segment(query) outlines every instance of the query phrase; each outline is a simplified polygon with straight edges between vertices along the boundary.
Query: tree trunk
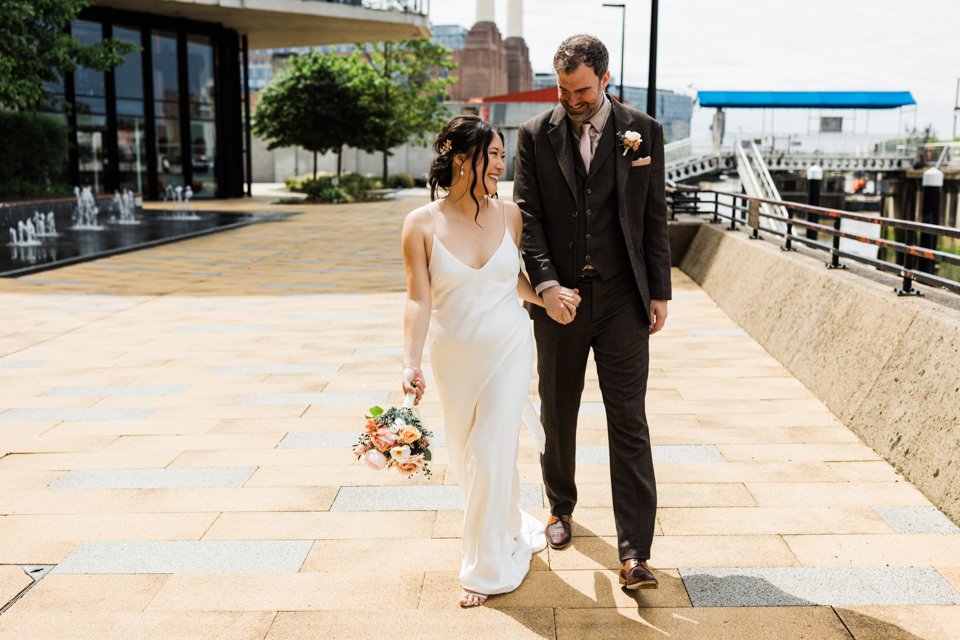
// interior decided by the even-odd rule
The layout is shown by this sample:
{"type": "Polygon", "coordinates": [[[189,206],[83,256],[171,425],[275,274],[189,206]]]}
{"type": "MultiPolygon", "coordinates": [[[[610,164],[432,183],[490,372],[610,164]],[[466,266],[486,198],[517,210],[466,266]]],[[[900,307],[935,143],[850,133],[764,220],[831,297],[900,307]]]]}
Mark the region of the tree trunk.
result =
{"type": "Polygon", "coordinates": [[[317,158],[318,154],[315,150],[313,153],[313,179],[316,180],[317,178],[317,158]]]}
{"type": "Polygon", "coordinates": [[[382,174],[382,180],[385,185],[388,179],[388,154],[389,150],[385,143],[382,154],[383,161],[382,174]]]}
{"type": "Polygon", "coordinates": [[[341,175],[342,161],[342,152],[343,146],[341,145],[337,151],[337,174],[338,181],[341,175]]]}
{"type": "MultiPolygon", "coordinates": [[[[384,84],[384,108],[388,114],[391,108],[390,103],[390,41],[384,43],[384,76],[387,81],[384,84]]],[[[386,135],[384,135],[382,178],[385,187],[388,178],[388,154],[389,148],[386,141],[386,135]]],[[[389,122],[389,116],[384,122],[389,122]]]]}

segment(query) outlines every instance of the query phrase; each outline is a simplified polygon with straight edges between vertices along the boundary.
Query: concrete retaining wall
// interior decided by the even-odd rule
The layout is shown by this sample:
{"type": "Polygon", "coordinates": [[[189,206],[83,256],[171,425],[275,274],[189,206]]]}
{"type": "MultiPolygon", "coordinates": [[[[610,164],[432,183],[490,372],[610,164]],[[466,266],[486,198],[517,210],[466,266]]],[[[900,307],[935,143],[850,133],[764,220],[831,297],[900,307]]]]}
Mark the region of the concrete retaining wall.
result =
{"type": "Polygon", "coordinates": [[[747,332],[757,340],[871,447],[889,461],[953,520],[960,523],[960,313],[923,299],[896,297],[891,287],[849,272],[828,270],[814,257],[781,252],[775,241],[751,241],[745,234],[702,223],[679,265],[747,332]]]}

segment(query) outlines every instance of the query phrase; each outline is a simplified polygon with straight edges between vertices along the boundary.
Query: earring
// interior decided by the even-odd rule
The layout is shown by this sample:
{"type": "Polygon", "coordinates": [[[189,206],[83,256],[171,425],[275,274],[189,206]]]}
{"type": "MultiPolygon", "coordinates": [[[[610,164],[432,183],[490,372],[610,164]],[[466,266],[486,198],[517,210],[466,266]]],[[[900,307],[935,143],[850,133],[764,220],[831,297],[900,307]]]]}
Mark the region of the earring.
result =
{"type": "Polygon", "coordinates": [[[464,171],[462,167],[461,168],[459,174],[461,176],[465,175],[464,174],[464,171]]]}

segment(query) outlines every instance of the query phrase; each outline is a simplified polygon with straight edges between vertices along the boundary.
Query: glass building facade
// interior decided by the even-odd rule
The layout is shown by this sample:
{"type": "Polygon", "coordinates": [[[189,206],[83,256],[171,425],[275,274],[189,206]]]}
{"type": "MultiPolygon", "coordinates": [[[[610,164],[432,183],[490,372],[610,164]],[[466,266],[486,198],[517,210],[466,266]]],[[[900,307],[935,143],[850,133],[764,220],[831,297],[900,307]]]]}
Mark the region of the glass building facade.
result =
{"type": "Polygon", "coordinates": [[[74,38],[87,45],[112,37],[137,46],[137,50],[126,55],[122,64],[107,72],[81,68],[45,88],[58,106],[55,113],[67,122],[71,148],[66,177],[71,184],[91,187],[95,193],[109,193],[120,188],[142,193],[146,199],[161,199],[169,188],[191,186],[196,198],[236,197],[244,194],[245,149],[243,94],[241,87],[241,39],[237,32],[221,25],[100,7],[87,8],[69,27],[74,38]]]}

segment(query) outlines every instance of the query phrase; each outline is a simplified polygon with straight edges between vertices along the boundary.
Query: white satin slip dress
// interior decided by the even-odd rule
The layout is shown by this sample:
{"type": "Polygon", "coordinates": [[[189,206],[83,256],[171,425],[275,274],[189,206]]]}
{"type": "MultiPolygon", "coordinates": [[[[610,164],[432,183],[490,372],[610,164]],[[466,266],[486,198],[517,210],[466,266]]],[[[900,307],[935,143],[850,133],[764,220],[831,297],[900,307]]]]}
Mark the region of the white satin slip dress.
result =
{"type": "MultiPolygon", "coordinates": [[[[519,304],[516,285],[520,269],[519,251],[508,231],[504,215],[502,240],[487,262],[477,270],[456,258],[437,237],[435,220],[429,269],[433,307],[430,328],[430,353],[435,382],[443,408],[446,443],[451,466],[460,482],[464,511],[460,581],[464,588],[484,594],[506,593],[517,589],[529,570],[532,555],[546,547],[543,524],[519,508],[520,482],[517,467],[518,437],[522,417],[542,451],[543,431],[528,399],[533,363],[534,342],[528,315],[519,304]]],[[[429,204],[432,219],[440,203],[429,204]]]]}

